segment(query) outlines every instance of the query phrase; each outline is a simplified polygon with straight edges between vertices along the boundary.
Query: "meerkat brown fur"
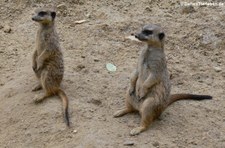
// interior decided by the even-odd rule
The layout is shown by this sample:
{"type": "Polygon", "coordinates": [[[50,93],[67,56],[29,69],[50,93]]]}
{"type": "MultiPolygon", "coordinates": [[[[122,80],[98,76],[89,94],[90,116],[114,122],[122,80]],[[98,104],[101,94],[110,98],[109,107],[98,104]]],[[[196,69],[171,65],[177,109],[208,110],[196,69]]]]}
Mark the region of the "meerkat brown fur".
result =
{"type": "Polygon", "coordinates": [[[35,102],[38,103],[44,100],[44,99],[54,95],[57,95],[62,99],[65,119],[67,126],[69,126],[68,103],[68,99],[65,93],[60,87],[61,82],[63,78],[64,71],[63,56],[59,42],[59,39],[54,25],[55,23],[56,12],[52,9],[47,8],[43,8],[35,11],[35,15],[32,18],[32,20],[39,23],[39,30],[37,31],[36,40],[36,48],[33,54],[32,68],[35,73],[35,74],[39,81],[39,84],[35,87],[34,87],[33,91],[35,91],[39,90],[43,88],[45,92],[45,95],[38,97],[35,98],[35,102]]]}
{"type": "Polygon", "coordinates": [[[211,96],[203,95],[184,94],[180,94],[170,95],[171,87],[170,81],[167,68],[166,59],[164,51],[164,42],[165,34],[161,27],[157,25],[150,24],[143,27],[142,31],[134,36],[139,40],[147,43],[147,48],[143,49],[138,60],[138,64],[136,69],[131,76],[130,85],[126,95],[126,104],[125,108],[118,111],[114,114],[114,117],[119,117],[131,112],[138,111],[141,115],[141,122],[140,126],[133,129],[130,133],[132,135],[136,135],[146,130],[153,120],[160,116],[160,115],[169,105],[177,100],[186,99],[197,99],[195,100],[211,99],[211,96]]]}

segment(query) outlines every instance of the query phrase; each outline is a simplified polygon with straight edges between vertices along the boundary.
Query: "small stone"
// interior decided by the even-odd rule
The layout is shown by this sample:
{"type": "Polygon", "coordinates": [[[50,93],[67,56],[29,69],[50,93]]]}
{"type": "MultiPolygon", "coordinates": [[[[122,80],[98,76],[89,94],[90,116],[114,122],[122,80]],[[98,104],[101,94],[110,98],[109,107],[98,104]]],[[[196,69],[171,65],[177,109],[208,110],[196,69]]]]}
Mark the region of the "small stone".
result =
{"type": "Polygon", "coordinates": [[[77,130],[73,130],[73,133],[77,133],[77,130]]]}
{"type": "Polygon", "coordinates": [[[99,62],[100,60],[96,58],[95,57],[94,62],[99,62]]]}
{"type": "Polygon", "coordinates": [[[101,72],[97,69],[94,69],[93,71],[94,73],[98,73],[101,72]]]}
{"type": "Polygon", "coordinates": [[[85,15],[87,18],[91,18],[91,14],[89,13],[85,15]]]}
{"type": "Polygon", "coordinates": [[[107,70],[113,72],[115,72],[117,68],[116,67],[116,66],[110,63],[107,63],[106,66],[107,70]]]}
{"type": "Polygon", "coordinates": [[[117,134],[117,137],[122,137],[122,135],[121,134],[117,134]]]}
{"type": "Polygon", "coordinates": [[[132,141],[125,141],[124,144],[126,146],[133,146],[134,144],[134,142],[132,141]]]}
{"type": "Polygon", "coordinates": [[[87,20],[79,20],[74,22],[76,23],[74,24],[81,24],[87,22],[87,20]]]}
{"type": "Polygon", "coordinates": [[[75,71],[79,72],[84,69],[85,69],[85,65],[81,64],[77,65],[77,67],[75,69],[75,71]]]}
{"type": "Polygon", "coordinates": [[[6,25],[6,27],[5,25],[3,31],[6,33],[10,33],[12,30],[10,26],[6,25]]]}
{"type": "Polygon", "coordinates": [[[217,72],[221,72],[223,70],[219,67],[214,67],[214,70],[217,72]]]}
{"type": "Polygon", "coordinates": [[[66,4],[64,3],[62,3],[58,5],[57,4],[58,14],[59,16],[63,15],[61,16],[67,16],[68,15],[67,8],[66,4]]]}
{"type": "Polygon", "coordinates": [[[187,14],[195,12],[195,11],[194,7],[190,5],[191,6],[184,6],[182,9],[182,14],[187,14]]]}
{"type": "Polygon", "coordinates": [[[102,104],[101,100],[94,99],[90,99],[92,100],[88,101],[88,103],[91,103],[98,106],[102,104]]]}
{"type": "Polygon", "coordinates": [[[65,10],[67,9],[67,5],[66,7],[65,3],[63,3],[58,5],[57,4],[57,9],[62,10],[60,11],[65,10]]]}
{"type": "Polygon", "coordinates": [[[152,144],[154,147],[160,148],[158,147],[160,146],[159,141],[158,143],[157,141],[152,144]]]}
{"type": "Polygon", "coordinates": [[[148,6],[144,8],[146,9],[144,10],[151,12],[153,10],[148,6]]]}
{"type": "Polygon", "coordinates": [[[168,14],[163,15],[166,17],[172,17],[172,15],[168,13],[168,14]]]}

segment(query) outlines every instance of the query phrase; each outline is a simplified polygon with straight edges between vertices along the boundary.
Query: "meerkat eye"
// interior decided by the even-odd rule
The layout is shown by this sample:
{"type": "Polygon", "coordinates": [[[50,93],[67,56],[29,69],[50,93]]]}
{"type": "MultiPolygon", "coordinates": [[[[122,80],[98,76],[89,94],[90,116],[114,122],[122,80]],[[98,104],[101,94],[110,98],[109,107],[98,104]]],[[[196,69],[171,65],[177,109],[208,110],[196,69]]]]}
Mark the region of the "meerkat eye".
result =
{"type": "Polygon", "coordinates": [[[37,14],[42,17],[48,13],[46,12],[42,11],[37,14]]]}
{"type": "Polygon", "coordinates": [[[145,30],[142,32],[146,35],[150,35],[153,34],[153,31],[149,30],[145,30]]]}
{"type": "Polygon", "coordinates": [[[159,39],[162,40],[165,36],[166,35],[162,32],[163,33],[159,33],[159,39]]]}

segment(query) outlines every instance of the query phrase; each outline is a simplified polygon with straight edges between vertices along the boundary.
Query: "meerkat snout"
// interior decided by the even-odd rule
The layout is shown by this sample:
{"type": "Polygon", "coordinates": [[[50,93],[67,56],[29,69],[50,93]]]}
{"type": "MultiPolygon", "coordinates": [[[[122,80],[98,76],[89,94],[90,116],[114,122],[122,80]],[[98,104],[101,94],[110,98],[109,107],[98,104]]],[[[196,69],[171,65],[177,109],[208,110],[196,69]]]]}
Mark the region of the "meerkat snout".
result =
{"type": "Polygon", "coordinates": [[[147,40],[141,33],[137,33],[136,35],[135,33],[135,38],[136,38],[141,41],[146,41],[147,40]]]}

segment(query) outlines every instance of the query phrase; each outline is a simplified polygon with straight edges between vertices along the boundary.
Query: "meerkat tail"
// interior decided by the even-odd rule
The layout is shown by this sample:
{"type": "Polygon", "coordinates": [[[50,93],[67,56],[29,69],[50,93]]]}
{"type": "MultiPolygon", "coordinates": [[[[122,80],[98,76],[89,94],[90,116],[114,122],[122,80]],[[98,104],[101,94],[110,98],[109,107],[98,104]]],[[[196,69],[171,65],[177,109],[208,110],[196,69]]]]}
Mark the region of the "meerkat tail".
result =
{"type": "Polygon", "coordinates": [[[69,118],[68,109],[68,98],[63,90],[59,89],[58,94],[58,96],[62,99],[63,105],[64,115],[65,121],[68,127],[70,126],[69,118]]]}
{"type": "Polygon", "coordinates": [[[203,100],[212,99],[212,96],[206,95],[202,95],[188,94],[174,94],[170,96],[169,101],[170,99],[169,105],[176,101],[181,100],[196,100],[200,101],[203,100]]]}

